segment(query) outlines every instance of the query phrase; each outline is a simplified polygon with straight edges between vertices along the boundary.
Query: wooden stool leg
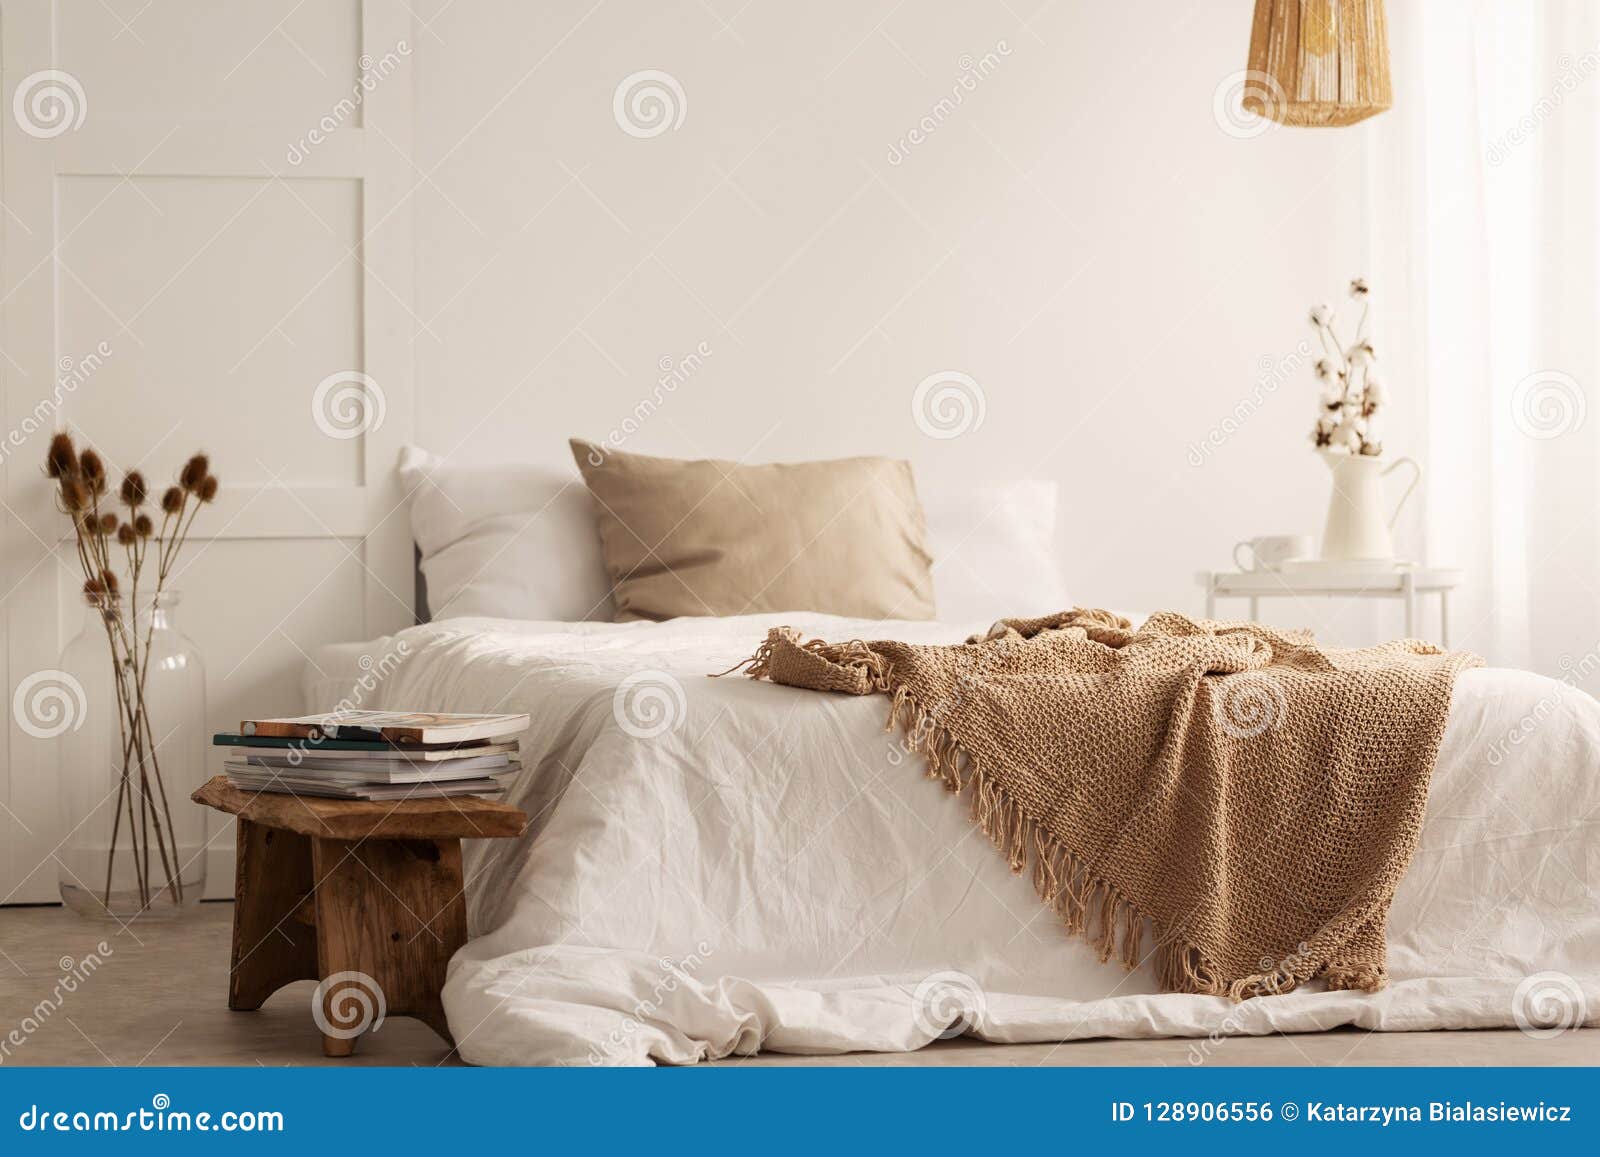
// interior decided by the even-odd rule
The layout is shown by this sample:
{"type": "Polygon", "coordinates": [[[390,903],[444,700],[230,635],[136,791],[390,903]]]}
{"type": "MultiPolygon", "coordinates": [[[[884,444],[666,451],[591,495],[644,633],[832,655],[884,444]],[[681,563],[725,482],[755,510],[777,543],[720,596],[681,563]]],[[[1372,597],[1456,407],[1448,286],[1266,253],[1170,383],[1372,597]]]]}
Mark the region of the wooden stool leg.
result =
{"type": "Polygon", "coordinates": [[[349,1056],[359,1035],[380,1025],[380,1015],[409,1015],[425,1021],[447,1041],[451,1041],[440,997],[449,958],[467,939],[460,839],[422,840],[371,839],[352,841],[316,838],[312,842],[318,969],[324,984],[322,1018],[325,1056],[349,1056]]]}
{"type": "Polygon", "coordinates": [[[270,994],[290,982],[317,978],[316,936],[299,915],[312,886],[312,846],[309,838],[287,830],[269,828],[241,818],[237,821],[235,902],[228,1004],[233,1010],[257,1010],[270,994]]]}

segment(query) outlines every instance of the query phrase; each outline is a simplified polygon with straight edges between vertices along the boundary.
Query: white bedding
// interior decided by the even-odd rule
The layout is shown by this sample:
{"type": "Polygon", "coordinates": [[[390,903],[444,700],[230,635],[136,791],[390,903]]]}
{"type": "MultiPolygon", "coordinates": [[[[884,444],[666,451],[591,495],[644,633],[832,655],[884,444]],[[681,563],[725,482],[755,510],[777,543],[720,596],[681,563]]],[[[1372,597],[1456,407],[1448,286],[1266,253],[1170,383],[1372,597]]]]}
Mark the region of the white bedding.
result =
{"type": "MultiPolygon", "coordinates": [[[[967,819],[967,808],[930,780],[884,729],[885,700],[822,695],[735,678],[705,678],[747,656],[771,624],[784,620],[811,635],[955,641],[988,624],[861,624],[825,616],[797,614],[649,624],[569,624],[459,619],[405,631],[406,661],[363,698],[367,705],[470,711],[528,711],[533,718],[509,797],[537,818],[527,837],[468,844],[471,941],[453,960],[443,1002],[463,1058],[482,1064],[682,1063],[763,1049],[796,1053],[917,1049],[961,1021],[974,1036],[1009,1042],[1168,1035],[1196,1037],[1190,1059],[1198,1064],[1227,1047],[1225,1036],[1355,1025],[1390,1030],[1600,1023],[1600,704],[1552,679],[1508,670],[1469,670],[1459,681],[1435,775],[1421,845],[1390,913],[1390,986],[1378,995],[1310,989],[1235,1005],[1218,998],[1158,993],[1147,967],[1128,974],[1069,937],[967,819]]],[[[327,703],[348,692],[335,676],[314,690],[327,703]]],[[[396,646],[388,639],[358,648],[376,659],[396,646]]]]}

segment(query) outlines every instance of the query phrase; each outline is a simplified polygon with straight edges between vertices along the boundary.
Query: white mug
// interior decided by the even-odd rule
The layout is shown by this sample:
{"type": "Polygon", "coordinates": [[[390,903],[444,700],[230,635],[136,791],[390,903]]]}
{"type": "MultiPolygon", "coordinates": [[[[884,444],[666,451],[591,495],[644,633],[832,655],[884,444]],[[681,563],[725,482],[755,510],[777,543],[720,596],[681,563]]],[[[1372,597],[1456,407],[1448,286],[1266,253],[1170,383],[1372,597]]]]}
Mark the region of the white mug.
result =
{"type": "Polygon", "coordinates": [[[1311,557],[1313,553],[1312,537],[1308,535],[1267,535],[1253,538],[1236,544],[1233,551],[1233,559],[1241,571],[1277,571],[1287,562],[1311,557]],[[1241,550],[1248,550],[1251,556],[1248,565],[1241,557],[1241,550]]]}

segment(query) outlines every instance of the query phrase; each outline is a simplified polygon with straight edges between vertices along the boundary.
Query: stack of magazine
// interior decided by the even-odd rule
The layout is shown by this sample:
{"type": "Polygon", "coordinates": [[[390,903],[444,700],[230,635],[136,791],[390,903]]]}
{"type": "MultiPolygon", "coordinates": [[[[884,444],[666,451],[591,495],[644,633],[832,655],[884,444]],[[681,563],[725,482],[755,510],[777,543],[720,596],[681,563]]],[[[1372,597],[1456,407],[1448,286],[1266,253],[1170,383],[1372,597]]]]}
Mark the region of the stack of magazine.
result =
{"type": "Polygon", "coordinates": [[[301,717],[243,720],[239,732],[216,734],[214,744],[225,751],[224,773],[232,786],[245,790],[360,800],[396,800],[498,794],[502,788],[497,778],[519,770],[516,736],[529,725],[529,716],[377,711],[342,711],[301,717]]]}

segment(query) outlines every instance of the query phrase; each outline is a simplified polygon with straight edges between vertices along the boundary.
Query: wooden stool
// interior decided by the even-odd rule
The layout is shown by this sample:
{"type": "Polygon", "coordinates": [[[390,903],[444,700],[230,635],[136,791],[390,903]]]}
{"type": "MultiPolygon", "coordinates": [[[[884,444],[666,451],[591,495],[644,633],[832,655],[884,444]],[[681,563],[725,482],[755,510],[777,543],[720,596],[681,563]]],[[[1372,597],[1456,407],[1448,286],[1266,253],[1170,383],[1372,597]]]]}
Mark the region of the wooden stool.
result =
{"type": "Polygon", "coordinates": [[[348,1056],[378,1015],[408,1015],[422,1020],[452,1044],[440,997],[449,958],[466,940],[466,910],[460,838],[511,838],[522,834],[527,816],[512,805],[474,797],[386,802],[336,800],[240,790],[218,775],[195,792],[192,800],[238,817],[235,899],[229,1003],[233,1010],[255,1010],[278,988],[300,979],[324,980],[317,1017],[326,1057],[348,1056]]]}

